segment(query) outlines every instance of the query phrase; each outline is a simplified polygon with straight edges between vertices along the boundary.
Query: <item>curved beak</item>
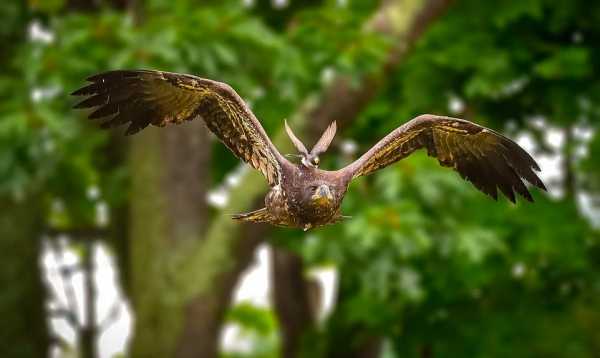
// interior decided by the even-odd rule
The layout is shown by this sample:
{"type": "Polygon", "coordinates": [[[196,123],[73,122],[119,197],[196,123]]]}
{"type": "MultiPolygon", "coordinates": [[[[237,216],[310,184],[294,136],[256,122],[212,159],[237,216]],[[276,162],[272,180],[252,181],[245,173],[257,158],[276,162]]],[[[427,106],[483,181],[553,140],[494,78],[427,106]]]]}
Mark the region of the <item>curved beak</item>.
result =
{"type": "Polygon", "coordinates": [[[320,205],[326,205],[332,201],[334,199],[332,194],[328,186],[324,184],[322,184],[317,188],[311,198],[315,204],[320,205]]]}
{"type": "Polygon", "coordinates": [[[321,185],[318,190],[318,192],[319,196],[324,197],[330,197],[331,195],[330,191],[327,185],[321,185]]]}
{"type": "Polygon", "coordinates": [[[327,185],[320,185],[317,191],[317,195],[321,200],[329,202],[333,200],[334,198],[332,193],[330,189],[327,185]]]}

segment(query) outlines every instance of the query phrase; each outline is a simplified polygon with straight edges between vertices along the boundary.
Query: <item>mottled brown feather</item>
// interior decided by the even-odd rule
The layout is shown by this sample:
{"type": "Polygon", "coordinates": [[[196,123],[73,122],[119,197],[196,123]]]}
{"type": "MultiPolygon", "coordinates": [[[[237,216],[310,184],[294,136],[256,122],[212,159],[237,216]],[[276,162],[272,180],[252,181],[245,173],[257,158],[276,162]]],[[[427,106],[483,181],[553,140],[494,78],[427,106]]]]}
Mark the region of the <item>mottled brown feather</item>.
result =
{"type": "Polygon", "coordinates": [[[441,165],[455,169],[464,178],[472,183],[477,188],[497,200],[497,188],[511,201],[515,202],[515,191],[529,201],[534,201],[522,180],[523,178],[540,189],[547,190],[535,172],[541,170],[534,159],[517,144],[504,136],[489,129],[462,119],[431,115],[422,115],[404,124],[385,137],[360,158],[341,171],[353,178],[369,174],[404,158],[420,148],[425,148],[430,156],[436,157],[441,165]]]}
{"type": "Polygon", "coordinates": [[[76,96],[88,96],[74,108],[97,108],[89,115],[89,119],[106,118],[100,127],[107,128],[129,123],[126,134],[131,135],[150,125],[161,126],[181,123],[201,117],[212,132],[239,158],[263,173],[270,185],[277,185],[280,181],[282,163],[286,161],[276,149],[257,119],[237,93],[229,86],[223,83],[188,75],[148,70],[120,70],[101,73],[87,78],[92,83],[71,93],[76,96]]]}

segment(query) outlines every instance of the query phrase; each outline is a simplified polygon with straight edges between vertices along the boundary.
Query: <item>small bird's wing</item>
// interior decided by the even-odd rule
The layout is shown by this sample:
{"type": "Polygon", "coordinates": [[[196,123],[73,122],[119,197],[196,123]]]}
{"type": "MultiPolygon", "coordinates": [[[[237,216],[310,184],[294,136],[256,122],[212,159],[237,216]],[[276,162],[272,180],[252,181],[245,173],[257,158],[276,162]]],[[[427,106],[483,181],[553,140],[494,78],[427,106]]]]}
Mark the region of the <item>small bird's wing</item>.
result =
{"type": "Polygon", "coordinates": [[[311,151],[312,155],[319,155],[325,152],[328,148],[330,144],[335,136],[337,127],[334,120],[327,128],[322,135],[311,151]]]}
{"type": "Polygon", "coordinates": [[[74,107],[83,108],[98,107],[89,115],[89,119],[106,118],[100,127],[107,128],[128,123],[127,135],[133,134],[149,125],[162,126],[173,123],[177,124],[200,117],[206,122],[208,128],[238,157],[263,173],[271,185],[279,184],[282,164],[285,160],[277,150],[254,115],[235,91],[226,84],[189,75],[149,70],[120,70],[101,73],[87,78],[90,84],[72,93],[72,95],[88,97],[74,107]]]}
{"type": "Polygon", "coordinates": [[[432,115],[421,115],[401,126],[385,137],[366,153],[341,171],[353,178],[374,172],[404,158],[419,148],[426,148],[429,156],[436,157],[441,165],[454,168],[462,177],[475,185],[478,189],[496,199],[498,187],[512,202],[515,202],[514,190],[529,201],[533,200],[521,177],[540,189],[547,190],[535,171],[541,170],[534,159],[516,143],[500,134],[466,120],[432,115]]]}
{"type": "Polygon", "coordinates": [[[284,126],[287,133],[289,137],[293,144],[299,152],[300,153],[304,154],[308,154],[307,148],[305,146],[300,140],[293,132],[292,130],[287,123],[287,120],[284,121],[284,126]]]}

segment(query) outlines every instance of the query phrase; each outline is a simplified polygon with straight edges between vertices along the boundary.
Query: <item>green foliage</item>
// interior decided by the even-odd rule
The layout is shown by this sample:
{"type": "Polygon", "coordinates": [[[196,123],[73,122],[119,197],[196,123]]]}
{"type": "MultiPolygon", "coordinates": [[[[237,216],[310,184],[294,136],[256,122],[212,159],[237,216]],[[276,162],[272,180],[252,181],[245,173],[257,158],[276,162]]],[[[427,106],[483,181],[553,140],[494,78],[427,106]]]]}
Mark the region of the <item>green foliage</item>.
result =
{"type": "Polygon", "coordinates": [[[263,335],[267,335],[272,333],[276,327],[275,323],[275,319],[270,311],[256,307],[248,303],[241,303],[232,308],[228,314],[228,318],[230,321],[238,324],[245,329],[254,330],[259,334],[263,335]]]}
{"type": "Polygon", "coordinates": [[[243,353],[237,352],[231,352],[223,353],[220,357],[227,358],[273,358],[278,356],[278,342],[276,318],[274,316],[272,311],[268,309],[256,307],[249,303],[240,303],[231,308],[228,313],[227,322],[236,325],[240,328],[240,333],[244,338],[252,341],[252,345],[248,351],[243,353]]]}
{"type": "Polygon", "coordinates": [[[566,48],[561,48],[558,52],[551,55],[546,59],[538,63],[534,68],[534,72],[544,79],[554,80],[559,79],[578,79],[585,78],[591,74],[592,68],[590,62],[590,54],[587,48],[581,47],[568,47],[566,48]]]}

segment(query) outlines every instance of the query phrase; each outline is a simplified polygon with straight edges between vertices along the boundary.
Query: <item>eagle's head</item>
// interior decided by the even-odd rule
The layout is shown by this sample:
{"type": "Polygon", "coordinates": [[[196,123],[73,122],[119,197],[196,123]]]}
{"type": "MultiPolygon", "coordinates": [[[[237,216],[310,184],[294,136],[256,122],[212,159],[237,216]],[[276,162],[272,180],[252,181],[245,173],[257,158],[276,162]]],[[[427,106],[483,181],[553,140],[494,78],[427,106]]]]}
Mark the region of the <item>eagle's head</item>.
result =
{"type": "Polygon", "coordinates": [[[330,187],[326,184],[322,184],[318,185],[313,185],[309,187],[307,194],[309,195],[310,201],[314,206],[319,207],[323,207],[330,206],[334,199],[333,193],[330,187]]]}
{"type": "Polygon", "coordinates": [[[319,155],[325,152],[329,146],[335,135],[336,131],[336,121],[332,122],[327,128],[313,148],[310,153],[306,148],[302,142],[296,137],[289,126],[286,120],[285,125],[286,131],[292,142],[299,152],[299,157],[301,158],[301,162],[305,167],[312,168],[318,168],[320,162],[319,155]]]}

